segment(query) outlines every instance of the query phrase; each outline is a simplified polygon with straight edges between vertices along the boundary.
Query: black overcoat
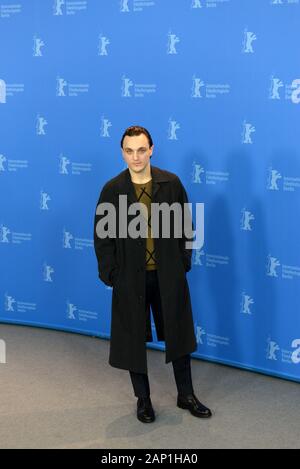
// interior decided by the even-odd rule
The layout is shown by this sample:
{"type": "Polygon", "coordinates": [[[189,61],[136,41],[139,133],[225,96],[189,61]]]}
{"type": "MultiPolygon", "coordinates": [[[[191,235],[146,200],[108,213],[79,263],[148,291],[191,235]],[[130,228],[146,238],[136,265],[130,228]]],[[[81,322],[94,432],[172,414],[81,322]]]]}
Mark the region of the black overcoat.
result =
{"type": "MultiPolygon", "coordinates": [[[[135,239],[130,237],[124,238],[119,237],[119,195],[127,195],[127,211],[131,203],[138,202],[128,167],[109,181],[102,188],[97,205],[94,220],[94,244],[98,265],[99,278],[107,285],[112,287],[111,326],[109,364],[114,367],[142,373],[148,373],[147,364],[146,343],[153,340],[151,331],[149,310],[145,303],[145,255],[146,239],[141,236],[135,239]],[[98,221],[108,213],[101,215],[97,214],[98,203],[111,202],[116,208],[117,229],[116,237],[99,238],[96,229],[98,221]]],[[[191,268],[192,249],[187,249],[185,245],[186,237],[176,238],[172,232],[173,226],[171,222],[170,238],[164,238],[160,230],[158,237],[154,239],[163,321],[163,326],[159,323],[162,318],[153,311],[158,340],[165,340],[165,362],[167,363],[193,351],[197,348],[190,295],[186,274],[191,268]]],[[[151,165],[152,187],[152,203],[169,203],[178,202],[182,205],[189,201],[184,187],[176,174],[151,165]]],[[[128,224],[138,215],[127,215],[128,224]]],[[[194,227],[190,218],[190,226],[194,227]]]]}

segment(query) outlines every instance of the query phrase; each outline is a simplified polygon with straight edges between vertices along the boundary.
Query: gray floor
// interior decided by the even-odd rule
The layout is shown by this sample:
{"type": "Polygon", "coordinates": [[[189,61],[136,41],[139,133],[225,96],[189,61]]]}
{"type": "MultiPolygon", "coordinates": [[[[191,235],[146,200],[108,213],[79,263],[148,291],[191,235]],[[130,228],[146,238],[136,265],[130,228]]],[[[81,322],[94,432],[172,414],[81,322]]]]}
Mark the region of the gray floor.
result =
{"type": "Polygon", "coordinates": [[[212,409],[215,415],[209,420],[195,418],[187,411],[176,407],[176,388],[171,364],[166,365],[164,352],[147,349],[152,402],[156,413],[156,421],[150,424],[143,424],[136,419],[136,403],[128,372],[111,367],[108,363],[109,341],[69,333],[28,327],[0,324],[0,338],[6,340],[7,354],[7,364],[0,364],[1,393],[0,406],[0,448],[183,448],[300,448],[300,386],[295,383],[229,367],[192,359],[192,370],[195,392],[200,400],[212,409]]]}

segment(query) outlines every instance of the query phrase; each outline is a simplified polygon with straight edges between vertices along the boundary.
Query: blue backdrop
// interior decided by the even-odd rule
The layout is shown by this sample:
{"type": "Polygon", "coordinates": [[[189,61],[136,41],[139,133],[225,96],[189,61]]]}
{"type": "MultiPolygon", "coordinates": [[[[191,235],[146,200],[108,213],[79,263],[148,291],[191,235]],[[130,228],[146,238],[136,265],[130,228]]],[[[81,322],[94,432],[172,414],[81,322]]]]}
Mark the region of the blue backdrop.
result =
{"type": "MultiPolygon", "coordinates": [[[[299,0],[25,0],[0,0],[0,191],[1,321],[56,328],[109,338],[110,324],[111,290],[99,281],[93,245],[93,226],[96,203],[103,184],[125,168],[119,142],[124,129],[129,125],[140,124],[150,129],[155,145],[152,164],[179,174],[191,202],[205,202],[205,244],[201,250],[194,250],[192,270],[188,273],[198,346],[195,356],[300,381],[300,231],[299,222],[300,176],[299,126],[300,106],[299,28],[300,6],[299,0]]],[[[152,346],[164,350],[164,342],[154,342],[152,346]]]]}

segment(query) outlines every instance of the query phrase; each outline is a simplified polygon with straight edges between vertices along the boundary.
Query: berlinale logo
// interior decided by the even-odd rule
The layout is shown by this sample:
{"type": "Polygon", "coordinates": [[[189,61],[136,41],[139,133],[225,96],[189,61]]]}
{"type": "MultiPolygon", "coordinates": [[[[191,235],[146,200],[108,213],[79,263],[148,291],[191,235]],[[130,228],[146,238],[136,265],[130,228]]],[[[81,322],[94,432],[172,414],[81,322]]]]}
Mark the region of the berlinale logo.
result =
{"type": "Polygon", "coordinates": [[[2,79],[0,79],[0,103],[6,103],[6,84],[4,80],[2,79]]]}

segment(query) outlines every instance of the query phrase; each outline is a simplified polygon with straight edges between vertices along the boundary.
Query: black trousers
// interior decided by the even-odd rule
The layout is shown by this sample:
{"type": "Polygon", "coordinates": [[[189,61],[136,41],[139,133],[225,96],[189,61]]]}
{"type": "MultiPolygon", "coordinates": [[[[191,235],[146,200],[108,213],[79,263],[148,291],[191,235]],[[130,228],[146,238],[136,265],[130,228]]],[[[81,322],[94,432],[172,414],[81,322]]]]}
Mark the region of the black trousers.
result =
{"type": "MultiPolygon", "coordinates": [[[[191,359],[190,354],[181,357],[173,361],[172,361],[174,376],[178,394],[183,395],[194,393],[192,382],[191,371],[191,359]]],[[[146,303],[150,303],[150,307],[154,303],[159,315],[161,312],[161,303],[158,279],[156,270],[146,271],[146,303]]],[[[135,397],[150,397],[150,388],[148,375],[143,373],[139,373],[129,370],[131,380],[133,387],[135,397]]],[[[162,316],[160,321],[163,321],[162,316]]]]}

